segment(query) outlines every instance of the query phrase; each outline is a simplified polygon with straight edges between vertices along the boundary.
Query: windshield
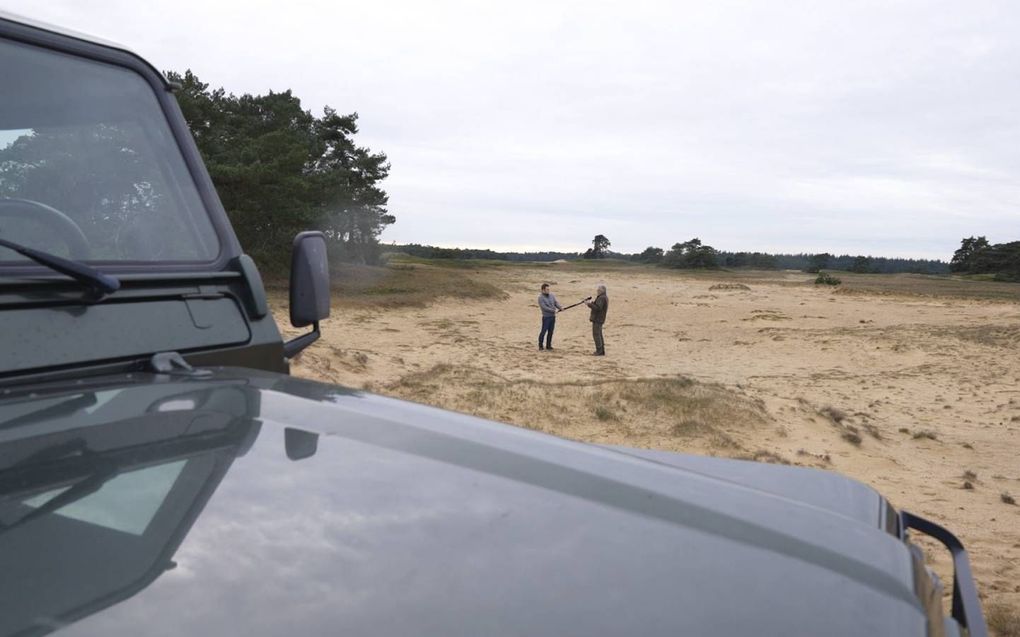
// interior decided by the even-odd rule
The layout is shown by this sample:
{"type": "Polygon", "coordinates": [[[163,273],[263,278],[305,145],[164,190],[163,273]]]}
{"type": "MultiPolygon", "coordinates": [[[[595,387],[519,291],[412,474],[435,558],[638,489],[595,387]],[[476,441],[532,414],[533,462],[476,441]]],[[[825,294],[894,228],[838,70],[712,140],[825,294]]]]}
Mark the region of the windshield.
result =
{"type": "MultiPolygon", "coordinates": [[[[0,226],[0,238],[62,256],[94,262],[210,262],[220,253],[217,237],[151,86],[139,75],[127,69],[9,41],[0,41],[0,226]]],[[[23,256],[0,246],[0,264],[27,261],[23,256]]]]}

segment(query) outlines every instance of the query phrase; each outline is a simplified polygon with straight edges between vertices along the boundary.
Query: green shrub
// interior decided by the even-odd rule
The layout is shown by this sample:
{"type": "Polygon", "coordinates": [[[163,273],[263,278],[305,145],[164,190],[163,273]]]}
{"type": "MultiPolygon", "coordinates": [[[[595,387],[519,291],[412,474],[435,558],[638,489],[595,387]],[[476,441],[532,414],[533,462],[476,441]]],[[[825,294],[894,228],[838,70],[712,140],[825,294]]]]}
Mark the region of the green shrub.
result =
{"type": "Polygon", "coordinates": [[[842,284],[839,278],[833,276],[826,273],[819,273],[814,282],[817,285],[829,285],[834,286],[842,284]]]}

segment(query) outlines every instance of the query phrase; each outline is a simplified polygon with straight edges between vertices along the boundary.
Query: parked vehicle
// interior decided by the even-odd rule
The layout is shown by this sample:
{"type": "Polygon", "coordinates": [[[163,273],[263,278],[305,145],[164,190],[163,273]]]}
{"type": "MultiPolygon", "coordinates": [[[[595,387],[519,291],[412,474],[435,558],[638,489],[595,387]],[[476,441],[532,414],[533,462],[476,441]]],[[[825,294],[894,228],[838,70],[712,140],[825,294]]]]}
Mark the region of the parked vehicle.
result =
{"type": "Polygon", "coordinates": [[[274,321],[258,271],[237,241],[165,78],[144,60],[119,47],[0,14],[0,636],[45,634],[374,635],[984,635],[986,630],[965,550],[951,533],[932,522],[894,508],[873,489],[839,475],[807,469],[586,444],[288,375],[288,360],[313,342],[330,309],[325,236],[311,231],[294,239],[289,319],[308,333],[285,343],[274,321]],[[943,617],[940,584],[909,537],[912,532],[930,535],[952,550],[955,568],[952,615],[943,617]]]}

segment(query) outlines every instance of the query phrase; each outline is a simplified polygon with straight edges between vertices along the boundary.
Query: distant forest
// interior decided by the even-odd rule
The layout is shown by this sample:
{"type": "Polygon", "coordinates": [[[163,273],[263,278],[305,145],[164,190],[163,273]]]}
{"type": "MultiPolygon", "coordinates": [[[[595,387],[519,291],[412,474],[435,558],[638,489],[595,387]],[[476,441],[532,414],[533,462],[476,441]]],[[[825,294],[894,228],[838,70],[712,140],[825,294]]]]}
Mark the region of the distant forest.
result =
{"type": "MultiPolygon", "coordinates": [[[[417,244],[389,244],[384,246],[384,250],[388,252],[401,253],[420,258],[433,259],[480,259],[510,261],[530,261],[543,262],[554,261],[563,259],[568,260],[581,258],[582,254],[578,252],[557,252],[553,251],[531,252],[503,252],[486,249],[446,248],[417,244]]],[[[627,258],[627,255],[614,255],[615,258],[627,258]]]]}
{"type": "Polygon", "coordinates": [[[1020,281],[1020,241],[998,244],[992,244],[983,236],[966,238],[962,240],[960,249],[955,252],[949,267],[953,272],[976,275],[990,275],[997,280],[1020,281]]]}
{"type": "MultiPolygon", "coordinates": [[[[735,252],[714,250],[696,239],[682,244],[677,244],[669,251],[651,247],[642,252],[633,254],[606,251],[599,257],[664,265],[668,267],[710,267],[816,271],[827,269],[859,272],[945,274],[950,272],[950,263],[939,260],[892,258],[855,255],[801,254],[772,254],[757,252],[735,252]]],[[[436,259],[479,259],[542,262],[591,258],[591,253],[546,251],[542,252],[504,252],[487,249],[445,248],[416,244],[392,244],[383,247],[388,252],[402,253],[421,258],[436,259]]]]}
{"type": "Polygon", "coordinates": [[[756,269],[787,269],[814,272],[824,269],[868,273],[899,273],[944,274],[949,273],[949,264],[941,260],[915,259],[850,255],[832,255],[825,261],[825,265],[818,267],[818,255],[808,254],[775,254],[736,252],[719,252],[720,260],[725,267],[748,267],[756,269]]]}

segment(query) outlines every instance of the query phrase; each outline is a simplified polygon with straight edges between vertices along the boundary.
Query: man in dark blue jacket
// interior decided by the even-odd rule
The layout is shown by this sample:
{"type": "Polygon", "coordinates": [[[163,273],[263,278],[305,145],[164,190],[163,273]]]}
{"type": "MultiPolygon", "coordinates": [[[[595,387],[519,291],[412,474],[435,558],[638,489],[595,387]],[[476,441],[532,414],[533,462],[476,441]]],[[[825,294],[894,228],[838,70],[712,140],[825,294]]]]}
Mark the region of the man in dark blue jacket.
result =
{"type": "Polygon", "coordinates": [[[563,308],[554,295],[550,292],[548,283],[543,283],[541,287],[541,292],[538,298],[538,304],[541,310],[542,316],[542,324],[539,336],[539,350],[552,350],[552,340],[556,317],[556,313],[563,308]]]}

